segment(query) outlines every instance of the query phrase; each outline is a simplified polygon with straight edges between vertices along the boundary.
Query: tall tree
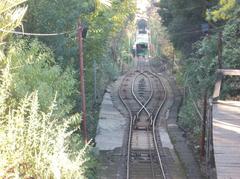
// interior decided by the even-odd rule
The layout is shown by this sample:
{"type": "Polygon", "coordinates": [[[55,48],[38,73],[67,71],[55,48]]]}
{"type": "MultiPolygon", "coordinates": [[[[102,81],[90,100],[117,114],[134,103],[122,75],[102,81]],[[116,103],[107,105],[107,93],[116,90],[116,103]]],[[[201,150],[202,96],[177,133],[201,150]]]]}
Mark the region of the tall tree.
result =
{"type": "Polygon", "coordinates": [[[204,0],[199,1],[189,0],[185,0],[181,1],[177,0],[162,0],[160,3],[160,8],[159,13],[162,18],[163,25],[165,25],[166,26],[170,36],[170,40],[171,40],[175,48],[179,49],[187,55],[191,52],[192,46],[193,43],[200,39],[202,34],[201,29],[201,24],[205,22],[204,17],[205,12],[206,8],[206,5],[204,0]]]}

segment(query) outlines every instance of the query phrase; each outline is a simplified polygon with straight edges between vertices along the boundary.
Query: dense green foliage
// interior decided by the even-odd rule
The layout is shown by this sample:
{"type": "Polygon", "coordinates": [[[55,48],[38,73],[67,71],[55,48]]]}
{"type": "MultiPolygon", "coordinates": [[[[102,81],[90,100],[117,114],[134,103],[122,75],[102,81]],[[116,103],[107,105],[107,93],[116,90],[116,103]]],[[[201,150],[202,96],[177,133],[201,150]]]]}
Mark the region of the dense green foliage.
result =
{"type": "MultiPolygon", "coordinates": [[[[73,124],[79,123],[79,116],[74,116],[68,119],[62,119],[63,122],[59,123],[59,119],[54,117],[54,109],[56,106],[54,100],[47,113],[43,112],[39,108],[37,92],[23,98],[15,108],[10,108],[7,113],[1,113],[1,118],[0,136],[1,140],[0,151],[0,178],[27,178],[31,177],[36,178],[83,178],[85,170],[85,162],[89,159],[86,157],[87,149],[82,146],[80,150],[69,150],[70,142],[74,135],[75,130],[69,130],[73,124]]],[[[3,112],[7,107],[8,103],[3,103],[1,106],[1,112],[3,112]]],[[[1,80],[6,80],[4,75],[1,80]]],[[[4,90],[1,87],[1,93],[4,90]]],[[[7,87],[2,85],[0,86],[2,87],[7,87]]]]}
{"type": "Polygon", "coordinates": [[[15,39],[15,41],[10,45],[7,54],[7,61],[11,66],[13,75],[13,79],[12,83],[14,84],[11,91],[12,95],[18,104],[18,99],[20,99],[26,95],[26,93],[30,93],[35,90],[37,90],[39,99],[40,109],[45,111],[51,103],[57,92],[57,106],[59,107],[57,111],[58,116],[61,117],[65,116],[71,112],[76,103],[74,99],[76,95],[77,91],[76,89],[77,85],[77,81],[74,77],[74,73],[73,68],[69,66],[69,67],[64,70],[58,65],[56,63],[54,59],[53,54],[49,48],[35,39],[31,40],[15,39]]]}
{"type": "MultiPolygon", "coordinates": [[[[47,44],[53,50],[56,57],[61,63],[66,64],[70,62],[71,58],[76,59],[77,55],[78,46],[76,40],[76,28],[77,22],[81,13],[85,13],[89,11],[89,2],[86,0],[77,1],[79,0],[66,0],[62,1],[58,0],[56,1],[40,0],[28,0],[28,11],[26,15],[26,20],[24,24],[25,29],[30,32],[45,33],[55,33],[66,32],[66,34],[53,37],[40,37],[39,39],[47,44]]],[[[94,4],[93,2],[90,4],[94,4]]]]}
{"type": "Polygon", "coordinates": [[[72,116],[69,115],[74,105],[75,100],[71,97],[76,93],[75,86],[77,82],[73,77],[72,69],[68,68],[64,71],[55,63],[51,50],[41,43],[36,40],[27,40],[14,38],[14,42],[9,41],[10,43],[5,53],[5,57],[2,59],[0,81],[0,117],[1,121],[0,134],[0,178],[7,178],[11,177],[18,178],[34,177],[35,178],[49,178],[53,177],[58,178],[72,178],[76,177],[82,179],[88,167],[88,150],[81,141],[81,137],[79,131],[80,116],[76,114],[72,116]]]}
{"type": "MultiPolygon", "coordinates": [[[[79,19],[88,30],[86,37],[84,40],[84,56],[86,83],[87,111],[90,136],[93,137],[96,125],[97,113],[95,104],[100,103],[102,95],[109,81],[115,79],[119,72],[119,68],[122,63],[121,59],[123,48],[125,49],[126,45],[121,45],[121,42],[125,40],[124,29],[129,24],[129,18],[133,17],[133,14],[135,10],[133,1],[108,1],[94,0],[90,1],[82,0],[80,2],[75,0],[55,1],[51,1],[43,0],[39,1],[35,0],[29,0],[29,6],[26,18],[25,26],[27,31],[44,33],[61,32],[66,32],[66,34],[53,37],[40,37],[39,39],[48,45],[53,50],[56,61],[61,67],[65,68],[72,65],[77,72],[79,70],[78,47],[76,36],[77,24],[79,19]],[[96,62],[97,100],[95,102],[93,96],[94,92],[94,60],[96,62]]],[[[74,109],[76,111],[81,111],[81,100],[78,96],[77,103],[74,109]]]]}
{"type": "MultiPolygon", "coordinates": [[[[198,131],[201,125],[200,118],[195,116],[196,110],[194,104],[195,102],[201,112],[204,94],[208,92],[208,96],[211,96],[216,77],[216,71],[219,67],[218,58],[220,45],[219,47],[219,34],[222,30],[222,41],[223,45],[222,50],[222,68],[234,68],[232,69],[240,68],[240,63],[239,59],[240,51],[239,45],[240,41],[239,30],[240,25],[239,22],[239,13],[240,7],[235,0],[230,0],[224,1],[220,0],[219,2],[214,1],[210,4],[206,4],[202,1],[192,1],[184,4],[182,1],[161,1],[162,6],[160,12],[163,19],[163,23],[167,28],[170,38],[177,50],[180,50],[181,55],[179,57],[181,62],[180,67],[178,72],[178,76],[181,76],[181,80],[186,92],[182,108],[179,115],[179,122],[184,128],[192,132],[198,131]],[[207,19],[210,29],[207,35],[201,37],[199,32],[190,33],[182,27],[192,26],[193,27],[206,21],[207,19]],[[180,38],[176,38],[176,31],[179,31],[180,38]],[[195,7],[200,6],[199,10],[195,9],[195,7]],[[176,27],[174,32],[172,27],[176,27]],[[180,44],[183,46],[179,48],[180,44]]],[[[224,94],[230,93],[228,88],[222,89],[224,94]]]]}
{"type": "Polygon", "coordinates": [[[234,17],[233,10],[235,8],[237,1],[238,0],[219,0],[218,4],[215,6],[213,6],[207,10],[207,19],[210,20],[215,21],[222,20],[226,20],[232,17],[234,17]]]}
{"type": "Polygon", "coordinates": [[[153,57],[158,57],[160,56],[165,57],[169,59],[171,59],[173,55],[173,47],[169,40],[168,35],[166,32],[166,28],[164,28],[159,20],[159,15],[154,10],[149,16],[148,23],[151,30],[151,40],[150,55],[153,57]],[[162,28],[159,28],[160,27],[162,28]]]}
{"type": "Polygon", "coordinates": [[[174,46],[177,50],[181,50],[186,55],[190,53],[192,48],[192,43],[196,42],[200,38],[202,33],[201,30],[201,24],[205,22],[203,15],[206,9],[205,2],[206,1],[200,0],[201,1],[189,0],[191,1],[185,0],[161,0],[160,3],[160,8],[159,13],[162,19],[162,21],[163,25],[167,27],[167,32],[168,30],[170,39],[174,46]]]}
{"type": "Polygon", "coordinates": [[[5,0],[0,5],[0,28],[6,30],[13,30],[21,25],[26,32],[35,33],[52,33],[65,32],[56,36],[50,36],[28,37],[8,34],[0,32],[0,71],[0,125],[0,177],[33,178],[75,178],[94,177],[96,163],[89,152],[89,147],[82,144],[80,124],[81,100],[79,93],[79,82],[78,45],[76,35],[77,26],[79,19],[88,29],[87,35],[84,41],[84,53],[87,106],[87,121],[90,137],[93,137],[97,122],[97,111],[96,104],[100,103],[102,95],[110,80],[115,80],[123,63],[129,63],[129,39],[124,29],[132,26],[128,24],[135,11],[134,1],[82,0],[78,1],[74,0],[57,1],[39,0],[30,0],[26,2],[22,0],[5,0]],[[96,62],[97,100],[93,100],[94,91],[93,87],[94,61],[96,62]]]}

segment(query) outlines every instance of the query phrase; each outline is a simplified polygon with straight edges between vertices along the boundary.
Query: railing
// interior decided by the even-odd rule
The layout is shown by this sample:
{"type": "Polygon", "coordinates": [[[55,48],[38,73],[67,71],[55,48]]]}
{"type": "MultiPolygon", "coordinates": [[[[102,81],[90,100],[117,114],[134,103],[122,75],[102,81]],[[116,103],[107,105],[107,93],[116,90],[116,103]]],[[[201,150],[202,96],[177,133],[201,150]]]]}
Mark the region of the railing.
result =
{"type": "Polygon", "coordinates": [[[217,72],[217,81],[216,79],[213,95],[213,100],[216,101],[217,101],[220,95],[221,88],[222,82],[224,76],[240,76],[240,70],[234,69],[218,69],[217,72]]]}
{"type": "Polygon", "coordinates": [[[212,113],[213,109],[213,100],[211,97],[208,102],[207,120],[206,123],[206,144],[205,148],[206,156],[205,154],[206,168],[206,172],[209,178],[211,178],[211,174],[213,170],[215,167],[214,155],[213,140],[213,117],[212,113]]]}

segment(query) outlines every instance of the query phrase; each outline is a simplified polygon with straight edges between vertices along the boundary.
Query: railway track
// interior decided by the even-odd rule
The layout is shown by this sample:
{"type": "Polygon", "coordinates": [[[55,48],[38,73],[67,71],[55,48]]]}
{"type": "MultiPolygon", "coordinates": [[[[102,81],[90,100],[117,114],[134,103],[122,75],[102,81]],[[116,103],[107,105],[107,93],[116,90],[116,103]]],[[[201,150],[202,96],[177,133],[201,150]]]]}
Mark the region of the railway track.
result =
{"type": "Polygon", "coordinates": [[[166,179],[166,173],[165,168],[163,164],[162,156],[163,152],[160,145],[160,141],[159,134],[156,124],[159,122],[158,119],[159,114],[166,100],[167,93],[164,85],[158,75],[152,72],[149,63],[144,60],[139,60],[137,65],[137,69],[127,74],[122,81],[121,85],[118,92],[119,96],[121,100],[128,112],[129,118],[129,125],[126,160],[126,178],[129,179],[155,179],[159,178],[162,179],[166,179]]]}

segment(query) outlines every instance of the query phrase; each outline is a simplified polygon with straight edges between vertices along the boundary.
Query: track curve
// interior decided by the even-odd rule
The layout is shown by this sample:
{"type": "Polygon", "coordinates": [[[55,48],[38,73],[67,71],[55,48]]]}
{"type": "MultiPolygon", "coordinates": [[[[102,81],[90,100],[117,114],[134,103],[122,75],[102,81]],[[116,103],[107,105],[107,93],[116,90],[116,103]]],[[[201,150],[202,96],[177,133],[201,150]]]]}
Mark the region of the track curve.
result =
{"type": "Polygon", "coordinates": [[[122,84],[119,89],[118,92],[119,97],[126,109],[128,113],[129,117],[129,126],[127,147],[126,166],[126,179],[135,178],[133,171],[136,167],[136,161],[140,160],[142,156],[145,156],[147,162],[149,160],[151,175],[152,178],[160,178],[165,179],[167,178],[163,161],[161,157],[161,146],[159,146],[159,138],[157,134],[158,130],[156,126],[159,114],[167,98],[167,93],[166,88],[159,75],[151,71],[150,66],[146,65],[149,69],[144,69],[145,66],[141,64],[138,64],[138,68],[140,65],[140,70],[138,69],[126,75],[122,80],[122,84]],[[150,94],[145,102],[141,102],[136,92],[135,87],[136,79],[141,77],[145,80],[147,80],[150,85],[150,94]],[[134,144],[135,136],[139,134],[146,138],[146,143],[148,143],[148,150],[142,150],[142,151],[138,149],[139,145],[134,144]],[[148,116],[145,122],[146,124],[146,129],[142,129],[138,130],[137,122],[144,111],[148,116]],[[163,92],[161,98],[156,96],[159,92],[163,92]],[[156,163],[155,154],[157,157],[158,169],[156,169],[156,163]],[[156,89],[156,85],[157,86],[162,89],[156,89]],[[158,101],[156,101],[159,99],[158,105],[156,105],[158,101]],[[154,101],[156,102],[150,102],[154,101]]]}

